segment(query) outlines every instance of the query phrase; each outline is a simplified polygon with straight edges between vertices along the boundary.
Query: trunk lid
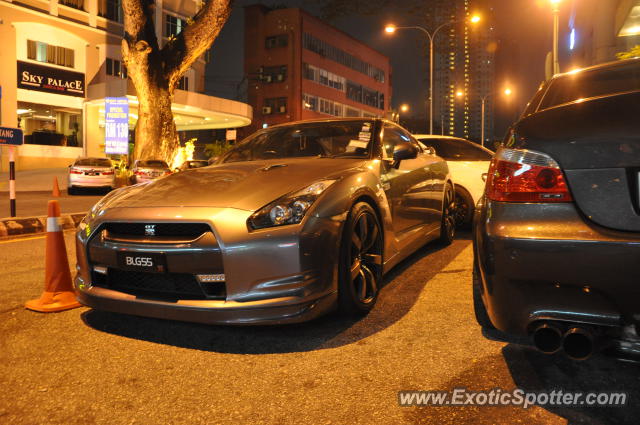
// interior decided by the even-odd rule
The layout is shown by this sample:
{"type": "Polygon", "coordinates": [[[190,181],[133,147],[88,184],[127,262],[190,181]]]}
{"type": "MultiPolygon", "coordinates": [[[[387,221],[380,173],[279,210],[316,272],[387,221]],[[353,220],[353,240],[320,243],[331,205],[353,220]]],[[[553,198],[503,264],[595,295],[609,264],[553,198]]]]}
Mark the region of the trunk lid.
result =
{"type": "Polygon", "coordinates": [[[548,154],[559,163],[564,172],[572,195],[578,207],[585,216],[596,223],[617,230],[640,232],[640,91],[625,94],[600,98],[549,109],[524,118],[515,127],[514,147],[533,150],[548,154]]]}

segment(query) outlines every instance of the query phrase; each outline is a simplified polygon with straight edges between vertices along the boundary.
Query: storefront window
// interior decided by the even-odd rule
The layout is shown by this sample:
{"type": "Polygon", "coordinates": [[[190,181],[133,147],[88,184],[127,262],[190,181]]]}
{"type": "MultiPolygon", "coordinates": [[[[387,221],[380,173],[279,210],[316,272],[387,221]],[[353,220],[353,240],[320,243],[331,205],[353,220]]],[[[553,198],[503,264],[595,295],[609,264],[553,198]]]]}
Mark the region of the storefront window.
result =
{"type": "Polygon", "coordinates": [[[30,144],[60,146],[79,147],[83,147],[82,134],[82,110],[70,108],[24,102],[18,102],[18,126],[23,130],[25,143],[30,144]]]}

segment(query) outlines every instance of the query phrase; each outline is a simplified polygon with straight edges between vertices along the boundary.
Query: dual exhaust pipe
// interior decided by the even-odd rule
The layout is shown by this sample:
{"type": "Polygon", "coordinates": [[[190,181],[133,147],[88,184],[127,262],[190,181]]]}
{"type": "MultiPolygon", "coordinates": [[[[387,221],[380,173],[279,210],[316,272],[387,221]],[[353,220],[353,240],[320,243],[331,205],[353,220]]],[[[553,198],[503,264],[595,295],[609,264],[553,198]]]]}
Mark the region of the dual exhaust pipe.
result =
{"type": "Polygon", "coordinates": [[[558,352],[561,348],[567,356],[574,360],[587,360],[596,350],[596,340],[594,336],[588,329],[580,327],[571,327],[565,332],[555,325],[547,323],[543,323],[534,330],[532,336],[535,347],[540,351],[546,354],[552,354],[558,352]]]}

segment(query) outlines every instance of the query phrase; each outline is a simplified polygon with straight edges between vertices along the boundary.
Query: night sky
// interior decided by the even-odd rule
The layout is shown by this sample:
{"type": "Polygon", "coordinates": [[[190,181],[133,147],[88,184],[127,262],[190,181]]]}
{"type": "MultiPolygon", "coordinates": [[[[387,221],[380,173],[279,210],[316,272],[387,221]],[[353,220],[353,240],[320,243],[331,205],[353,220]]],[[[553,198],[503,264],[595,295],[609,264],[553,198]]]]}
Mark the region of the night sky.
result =
{"type": "MultiPolygon", "coordinates": [[[[495,136],[501,139],[509,124],[526,104],[544,78],[544,63],[547,52],[551,49],[552,37],[552,17],[548,0],[490,0],[493,10],[494,22],[485,22],[486,26],[493,24],[499,47],[496,58],[496,123],[495,136]],[[508,85],[516,96],[509,101],[500,95],[508,85]]],[[[344,17],[330,23],[389,56],[393,67],[393,108],[405,102],[409,104],[413,115],[426,118],[425,104],[428,92],[427,77],[427,52],[424,45],[424,37],[419,31],[406,31],[391,37],[384,34],[383,28],[388,21],[400,25],[410,23],[411,17],[383,10],[374,15],[344,17]]],[[[316,2],[297,0],[278,0],[272,1],[238,0],[227,24],[213,46],[212,59],[207,71],[207,91],[213,95],[234,99],[244,94],[236,89],[243,76],[243,54],[244,24],[243,6],[257,3],[295,7],[302,6],[310,13],[318,15],[321,11],[312,5],[316,2]]]]}

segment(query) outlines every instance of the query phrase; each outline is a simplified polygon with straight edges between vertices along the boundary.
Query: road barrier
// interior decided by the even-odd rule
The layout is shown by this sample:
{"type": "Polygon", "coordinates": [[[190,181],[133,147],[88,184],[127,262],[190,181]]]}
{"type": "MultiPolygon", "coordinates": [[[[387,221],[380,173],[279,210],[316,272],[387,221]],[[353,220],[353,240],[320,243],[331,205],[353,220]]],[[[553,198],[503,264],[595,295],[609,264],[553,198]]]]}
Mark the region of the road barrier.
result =
{"type": "Polygon", "coordinates": [[[48,209],[45,263],[45,289],[40,298],[26,302],[25,307],[28,309],[40,312],[55,312],[80,307],[80,303],[77,302],[72,286],[70,270],[68,261],[63,232],[59,222],[60,218],[60,207],[58,201],[52,200],[48,204],[48,209]]]}

